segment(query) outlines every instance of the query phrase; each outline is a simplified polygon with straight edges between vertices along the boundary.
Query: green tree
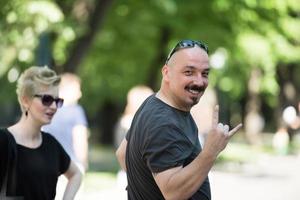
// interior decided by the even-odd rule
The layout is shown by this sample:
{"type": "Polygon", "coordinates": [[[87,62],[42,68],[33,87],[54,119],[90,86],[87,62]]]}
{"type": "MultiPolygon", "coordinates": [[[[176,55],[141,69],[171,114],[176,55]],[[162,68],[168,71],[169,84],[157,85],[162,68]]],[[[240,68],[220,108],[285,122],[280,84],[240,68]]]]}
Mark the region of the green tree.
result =
{"type": "Polygon", "coordinates": [[[78,73],[83,80],[83,94],[82,103],[86,109],[93,129],[103,143],[111,143],[113,135],[113,126],[124,107],[127,91],[136,84],[145,84],[157,91],[160,81],[160,70],[169,51],[179,39],[188,38],[204,40],[209,46],[212,58],[222,57],[224,61],[223,67],[212,71],[210,79],[211,84],[217,88],[222,111],[221,116],[223,121],[234,123],[240,119],[244,120],[249,112],[254,110],[265,119],[268,130],[275,130],[282,108],[288,104],[295,104],[299,96],[299,81],[295,74],[299,74],[300,4],[295,0],[280,1],[276,0],[236,0],[232,1],[220,0],[205,1],[193,0],[188,1],[170,0],[139,1],[131,0],[121,0],[117,1],[103,0],[60,0],[52,1],[13,0],[5,1],[0,11],[0,62],[1,106],[8,106],[7,113],[16,107],[16,100],[14,91],[15,81],[20,71],[33,64],[48,64],[58,72],[69,71],[78,73]],[[294,89],[294,96],[288,95],[285,89],[290,85],[294,89]],[[255,77],[255,88],[251,89],[252,78],[255,77]]]}

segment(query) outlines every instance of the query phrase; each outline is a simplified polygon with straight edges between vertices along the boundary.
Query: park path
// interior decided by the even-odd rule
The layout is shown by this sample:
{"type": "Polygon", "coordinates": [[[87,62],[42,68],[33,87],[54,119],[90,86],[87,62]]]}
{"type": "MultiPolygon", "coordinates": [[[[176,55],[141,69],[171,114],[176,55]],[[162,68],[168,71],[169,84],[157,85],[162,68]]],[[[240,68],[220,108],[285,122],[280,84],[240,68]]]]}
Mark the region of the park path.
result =
{"type": "MultiPolygon", "coordinates": [[[[261,155],[255,163],[248,163],[238,166],[231,166],[233,172],[228,172],[228,170],[212,169],[209,175],[211,184],[212,196],[212,200],[300,200],[300,156],[279,156],[261,155]]],[[[91,193],[84,195],[84,200],[94,200],[98,199],[107,200],[126,200],[126,195],[118,190],[115,183],[113,187],[91,193]]]]}
{"type": "Polygon", "coordinates": [[[257,162],[253,164],[246,164],[239,173],[231,173],[212,170],[210,174],[211,185],[212,187],[213,200],[300,200],[300,156],[266,156],[261,156],[257,162]]]}

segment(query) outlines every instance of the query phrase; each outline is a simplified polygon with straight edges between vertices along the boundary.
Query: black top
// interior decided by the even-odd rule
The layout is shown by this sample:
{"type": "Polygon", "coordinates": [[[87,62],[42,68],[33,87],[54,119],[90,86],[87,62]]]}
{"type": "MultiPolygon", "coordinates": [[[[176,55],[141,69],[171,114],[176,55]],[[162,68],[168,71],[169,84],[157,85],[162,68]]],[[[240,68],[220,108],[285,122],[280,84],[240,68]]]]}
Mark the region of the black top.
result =
{"type": "MultiPolygon", "coordinates": [[[[131,127],[126,136],[128,142],[126,152],[126,163],[128,182],[128,200],[159,200],[164,198],[157,185],[151,173],[163,172],[162,171],[179,166],[185,166],[195,159],[200,152],[201,148],[198,137],[198,132],[197,127],[190,113],[178,110],[166,104],[152,95],[143,103],[137,112],[133,120],[131,127]]],[[[211,198],[209,181],[207,177],[206,180],[194,195],[189,200],[210,200],[211,198]]]]}
{"type": "MultiPolygon", "coordinates": [[[[24,200],[52,200],[55,198],[56,190],[57,179],[61,174],[65,173],[68,168],[70,164],[70,158],[61,145],[57,141],[54,137],[47,133],[42,132],[42,143],[39,147],[35,148],[30,148],[17,144],[17,158],[18,156],[17,165],[17,190],[15,195],[20,196],[24,196],[24,200]]],[[[12,134],[6,129],[0,129],[0,144],[5,146],[0,148],[7,147],[4,135],[7,134],[12,134]]],[[[4,162],[0,162],[0,171],[2,175],[6,167],[4,162]]],[[[7,156],[0,153],[0,159],[7,159],[7,156]]],[[[2,179],[0,179],[0,187],[2,184],[2,179]]]]}

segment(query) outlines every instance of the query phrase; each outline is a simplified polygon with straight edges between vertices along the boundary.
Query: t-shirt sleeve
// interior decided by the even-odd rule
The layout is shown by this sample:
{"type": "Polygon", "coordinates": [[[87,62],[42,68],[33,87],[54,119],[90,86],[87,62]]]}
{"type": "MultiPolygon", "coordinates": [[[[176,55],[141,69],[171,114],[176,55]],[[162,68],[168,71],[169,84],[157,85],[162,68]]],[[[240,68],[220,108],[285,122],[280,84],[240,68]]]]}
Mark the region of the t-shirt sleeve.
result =
{"type": "Polygon", "coordinates": [[[59,174],[64,174],[68,169],[71,161],[70,157],[66,152],[60,143],[53,137],[58,148],[59,158],[59,174]]]}
{"type": "Polygon", "coordinates": [[[7,142],[7,138],[6,134],[3,129],[0,129],[0,190],[1,188],[4,176],[6,173],[7,164],[8,158],[7,159],[8,154],[7,149],[8,145],[7,142]]]}
{"type": "Polygon", "coordinates": [[[191,143],[188,139],[176,126],[169,125],[167,126],[159,127],[154,130],[153,129],[145,140],[146,141],[144,146],[143,157],[149,168],[153,173],[157,173],[174,167],[183,166],[186,159],[191,153],[191,143]]]}
{"type": "Polygon", "coordinates": [[[59,147],[60,154],[60,158],[59,156],[60,161],[59,164],[60,162],[59,169],[61,174],[65,173],[68,169],[70,165],[71,161],[71,158],[70,157],[61,145],[62,144],[60,144],[57,142],[60,148],[59,147]]]}

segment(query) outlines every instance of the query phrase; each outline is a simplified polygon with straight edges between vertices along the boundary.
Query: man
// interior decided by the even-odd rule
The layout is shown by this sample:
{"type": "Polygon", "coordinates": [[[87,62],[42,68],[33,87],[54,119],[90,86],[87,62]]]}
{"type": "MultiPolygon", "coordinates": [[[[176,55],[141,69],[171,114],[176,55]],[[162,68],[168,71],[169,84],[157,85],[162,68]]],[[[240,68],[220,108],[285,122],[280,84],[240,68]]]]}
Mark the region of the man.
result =
{"type": "Polygon", "coordinates": [[[178,43],[170,53],[165,64],[162,69],[162,77],[161,88],[156,94],[151,96],[141,105],[134,118],[129,131],[117,150],[116,154],[122,168],[127,171],[128,183],[128,200],[153,200],[159,199],[178,200],[185,199],[210,200],[211,198],[208,174],[218,155],[226,146],[231,136],[241,128],[241,124],[229,131],[229,126],[218,123],[218,114],[219,108],[216,106],[213,117],[213,126],[208,135],[203,150],[201,147],[198,138],[198,133],[196,125],[190,113],[190,109],[197,103],[208,85],[209,66],[208,49],[206,45],[200,42],[191,40],[183,40],[178,43]]]}

